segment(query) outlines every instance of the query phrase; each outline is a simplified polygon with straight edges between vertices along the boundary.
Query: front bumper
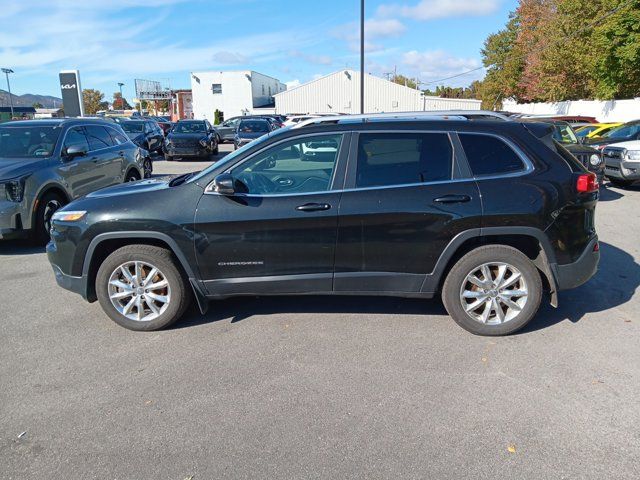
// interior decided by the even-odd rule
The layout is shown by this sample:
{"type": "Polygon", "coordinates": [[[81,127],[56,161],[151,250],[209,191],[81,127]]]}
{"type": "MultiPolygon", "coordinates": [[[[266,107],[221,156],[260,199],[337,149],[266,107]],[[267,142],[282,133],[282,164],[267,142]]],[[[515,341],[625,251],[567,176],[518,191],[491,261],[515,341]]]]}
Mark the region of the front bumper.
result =
{"type": "Polygon", "coordinates": [[[585,283],[596,273],[600,258],[599,248],[595,249],[598,244],[598,238],[596,235],[589,243],[577,261],[569,264],[561,265],[555,265],[555,274],[558,290],[566,290],[575,288],[585,283]]]}
{"type": "Polygon", "coordinates": [[[25,232],[24,226],[25,210],[24,202],[18,203],[6,201],[0,201],[0,239],[11,238],[24,234],[25,232]]]}
{"type": "Polygon", "coordinates": [[[636,180],[640,179],[640,162],[630,161],[625,161],[618,159],[607,158],[605,165],[605,175],[610,178],[615,178],[625,180],[636,180]]]}
{"type": "Polygon", "coordinates": [[[81,295],[86,301],[87,297],[87,281],[84,276],[80,277],[76,277],[66,274],[56,265],[52,263],[52,266],[57,284],[61,287],[65,289],[81,295]]]}
{"type": "Polygon", "coordinates": [[[202,156],[209,155],[212,151],[209,149],[199,145],[192,147],[165,147],[164,151],[167,155],[180,157],[185,156],[202,156]]]}

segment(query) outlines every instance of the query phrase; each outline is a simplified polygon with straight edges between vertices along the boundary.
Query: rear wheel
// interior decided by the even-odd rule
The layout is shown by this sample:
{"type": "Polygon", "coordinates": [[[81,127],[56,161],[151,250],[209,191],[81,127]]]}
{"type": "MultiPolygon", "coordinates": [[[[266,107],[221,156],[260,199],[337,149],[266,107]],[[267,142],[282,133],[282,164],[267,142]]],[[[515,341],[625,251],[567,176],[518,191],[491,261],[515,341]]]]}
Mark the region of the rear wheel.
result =
{"type": "Polygon", "coordinates": [[[212,154],[214,155],[218,155],[219,153],[219,145],[216,141],[216,144],[213,150],[212,149],[212,154]]]}
{"type": "Polygon", "coordinates": [[[140,175],[135,169],[131,169],[127,174],[124,181],[127,182],[133,182],[139,180],[140,180],[140,175]]]}
{"type": "Polygon", "coordinates": [[[163,248],[146,245],[130,245],[121,248],[109,255],[100,266],[96,278],[96,293],[101,306],[107,315],[118,324],[130,330],[147,331],[156,330],[167,327],[179,319],[190,304],[191,296],[187,281],[181,273],[171,252],[163,248]]]}
{"type": "Polygon", "coordinates": [[[38,201],[38,205],[35,214],[35,241],[39,244],[44,244],[48,242],[50,238],[51,219],[54,213],[67,203],[59,194],[51,192],[53,193],[47,193],[38,201]]]}
{"type": "Polygon", "coordinates": [[[539,308],[542,295],[542,284],[538,270],[527,256],[513,247],[502,245],[490,245],[477,248],[466,254],[452,267],[444,283],[442,294],[443,303],[451,317],[463,328],[474,334],[492,336],[510,334],[524,327],[536,314],[539,308]]]}

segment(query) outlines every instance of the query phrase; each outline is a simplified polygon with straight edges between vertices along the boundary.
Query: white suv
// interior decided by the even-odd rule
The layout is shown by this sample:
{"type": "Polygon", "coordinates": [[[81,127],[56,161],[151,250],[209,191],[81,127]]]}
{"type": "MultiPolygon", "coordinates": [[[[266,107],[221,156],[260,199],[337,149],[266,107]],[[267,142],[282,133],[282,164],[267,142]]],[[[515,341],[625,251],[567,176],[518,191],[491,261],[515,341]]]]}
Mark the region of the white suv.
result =
{"type": "Polygon", "coordinates": [[[624,187],[629,186],[640,179],[640,140],[630,141],[612,144],[605,147],[603,152],[605,163],[605,176],[616,186],[624,187]]]}

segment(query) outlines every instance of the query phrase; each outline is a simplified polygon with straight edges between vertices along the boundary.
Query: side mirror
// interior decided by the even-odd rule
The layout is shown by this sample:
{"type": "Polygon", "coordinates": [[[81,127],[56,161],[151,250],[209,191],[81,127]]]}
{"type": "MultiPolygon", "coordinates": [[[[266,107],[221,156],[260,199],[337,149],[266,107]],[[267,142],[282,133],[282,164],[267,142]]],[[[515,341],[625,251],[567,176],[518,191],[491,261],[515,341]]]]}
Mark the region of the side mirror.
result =
{"type": "Polygon", "coordinates": [[[65,151],[65,156],[69,159],[70,159],[87,155],[87,150],[85,147],[77,145],[73,145],[71,146],[66,148],[65,151]]]}
{"type": "Polygon", "coordinates": [[[232,175],[227,173],[224,173],[219,175],[214,179],[213,183],[214,191],[222,195],[235,195],[235,181],[232,175]]]}

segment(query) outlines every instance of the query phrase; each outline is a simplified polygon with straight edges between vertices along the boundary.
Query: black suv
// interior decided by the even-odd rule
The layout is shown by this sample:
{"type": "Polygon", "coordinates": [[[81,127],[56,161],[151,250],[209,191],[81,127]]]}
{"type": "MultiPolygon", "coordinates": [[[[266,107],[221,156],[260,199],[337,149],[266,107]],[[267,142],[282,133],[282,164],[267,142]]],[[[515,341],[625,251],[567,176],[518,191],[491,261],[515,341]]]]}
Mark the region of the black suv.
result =
{"type": "Polygon", "coordinates": [[[71,201],[96,190],[123,182],[141,179],[146,172],[145,152],[131,142],[117,124],[94,119],[54,119],[8,122],[0,125],[0,238],[5,238],[28,235],[43,243],[48,242],[51,217],[57,209],[71,201]]]}
{"type": "Polygon", "coordinates": [[[172,127],[167,136],[164,143],[164,147],[165,159],[170,161],[177,157],[203,157],[208,159],[210,155],[219,153],[218,140],[218,135],[216,131],[207,120],[180,120],[172,127]]]}
{"type": "Polygon", "coordinates": [[[484,335],[504,335],[520,329],[535,316],[546,288],[552,304],[557,305],[559,291],[585,283],[597,270],[599,247],[593,218],[599,193],[596,178],[553,138],[553,127],[547,124],[445,119],[394,119],[372,118],[342,118],[273,131],[198,173],[148,180],[95,193],[64,208],[54,219],[48,253],[58,284],[92,301],[99,300],[104,311],[118,324],[134,330],[156,330],[177,321],[194,297],[204,314],[210,300],[239,295],[305,294],[380,295],[427,298],[440,294],[449,313],[465,330],[484,335]]]}

